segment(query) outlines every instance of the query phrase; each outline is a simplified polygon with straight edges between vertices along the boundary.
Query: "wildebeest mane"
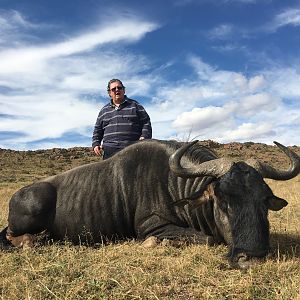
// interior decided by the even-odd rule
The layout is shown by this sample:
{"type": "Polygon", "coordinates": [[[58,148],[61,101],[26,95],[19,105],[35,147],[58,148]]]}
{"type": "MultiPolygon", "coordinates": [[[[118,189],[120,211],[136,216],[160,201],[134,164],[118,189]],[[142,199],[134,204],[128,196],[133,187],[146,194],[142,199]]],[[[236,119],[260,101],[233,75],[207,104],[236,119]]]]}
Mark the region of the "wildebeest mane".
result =
{"type": "MultiPolygon", "coordinates": [[[[198,143],[195,144],[195,145],[191,147],[185,152],[184,156],[188,159],[195,163],[200,163],[218,158],[218,155],[211,149],[205,146],[198,143]]],[[[182,142],[174,140],[165,141],[159,140],[157,140],[161,143],[166,145],[172,149],[174,151],[175,151],[181,147],[188,143],[189,142],[182,142]]],[[[153,141],[155,140],[150,140],[153,141]]]]}
{"type": "Polygon", "coordinates": [[[212,150],[205,146],[198,143],[192,147],[186,152],[185,156],[192,160],[193,162],[200,163],[218,158],[217,154],[212,150]]]}

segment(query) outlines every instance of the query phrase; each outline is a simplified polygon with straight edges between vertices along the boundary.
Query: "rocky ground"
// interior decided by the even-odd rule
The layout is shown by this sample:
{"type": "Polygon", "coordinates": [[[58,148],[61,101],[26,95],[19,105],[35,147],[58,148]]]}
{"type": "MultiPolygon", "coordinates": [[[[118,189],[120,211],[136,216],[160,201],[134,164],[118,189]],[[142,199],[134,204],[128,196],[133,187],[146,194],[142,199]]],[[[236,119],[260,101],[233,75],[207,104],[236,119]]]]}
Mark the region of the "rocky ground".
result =
{"type": "MultiPolygon", "coordinates": [[[[56,174],[80,165],[101,160],[95,156],[91,149],[87,147],[76,147],[67,149],[60,148],[56,148],[44,150],[28,151],[17,151],[5,149],[0,149],[0,183],[18,182],[18,183],[35,181],[41,178],[56,174]]],[[[201,141],[200,144],[207,146],[212,149],[220,156],[227,156],[236,159],[244,159],[252,157],[257,158],[274,166],[283,168],[288,166],[288,161],[283,153],[275,146],[250,142],[242,143],[236,143],[220,144],[216,142],[208,140],[209,141],[201,141]]],[[[293,146],[290,148],[300,155],[300,146],[293,146]]]]}

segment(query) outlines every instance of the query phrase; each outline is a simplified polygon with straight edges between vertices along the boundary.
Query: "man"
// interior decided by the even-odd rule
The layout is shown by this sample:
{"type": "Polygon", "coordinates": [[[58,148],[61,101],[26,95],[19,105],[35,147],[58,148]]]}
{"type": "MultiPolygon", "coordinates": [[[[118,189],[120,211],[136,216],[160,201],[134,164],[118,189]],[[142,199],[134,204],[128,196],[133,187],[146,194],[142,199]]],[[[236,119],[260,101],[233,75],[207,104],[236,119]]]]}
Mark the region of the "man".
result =
{"type": "Polygon", "coordinates": [[[111,99],[112,100],[100,110],[94,129],[92,141],[92,146],[96,155],[101,155],[104,150],[103,159],[107,159],[122,149],[138,140],[151,139],[152,135],[152,129],[149,116],[143,107],[136,101],[128,98],[125,94],[125,87],[120,79],[113,79],[108,82],[107,91],[111,99]]]}

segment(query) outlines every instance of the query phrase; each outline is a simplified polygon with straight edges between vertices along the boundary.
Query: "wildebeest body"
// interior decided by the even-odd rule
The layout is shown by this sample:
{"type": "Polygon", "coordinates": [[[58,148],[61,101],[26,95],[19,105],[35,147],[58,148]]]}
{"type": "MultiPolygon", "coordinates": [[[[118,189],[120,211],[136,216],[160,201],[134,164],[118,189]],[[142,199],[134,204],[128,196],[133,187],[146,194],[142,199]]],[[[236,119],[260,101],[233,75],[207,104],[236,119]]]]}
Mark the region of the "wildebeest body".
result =
{"type": "MultiPolygon", "coordinates": [[[[56,203],[55,210],[53,206],[48,212],[53,221],[47,228],[52,237],[59,240],[65,238],[77,243],[92,236],[94,242],[98,242],[105,238],[109,239],[116,238],[138,238],[142,239],[149,235],[155,234],[159,236],[164,226],[172,225],[181,228],[188,228],[192,222],[185,212],[174,205],[174,200],[189,196],[193,190],[197,190],[201,180],[197,179],[179,179],[169,173],[168,160],[175,146],[180,147],[177,143],[169,146],[165,143],[151,142],[138,144],[127,149],[110,160],[82,166],[44,180],[40,183],[33,184],[29,190],[45,182],[50,183],[57,192],[49,202],[56,203]],[[184,186],[186,182],[190,185],[186,190],[184,186]],[[171,194],[168,188],[172,189],[171,194]]],[[[11,201],[11,211],[18,211],[24,208],[19,207],[20,197],[25,197],[22,189],[21,196],[18,191],[11,201]]],[[[17,232],[12,228],[13,232],[17,235],[26,233],[31,226],[26,226],[22,223],[17,232]]],[[[9,224],[18,224],[19,222],[11,216],[9,220],[9,224]]],[[[36,194],[31,200],[33,203],[41,201],[36,194]]],[[[169,230],[169,235],[175,237],[176,233],[169,230]]],[[[46,187],[42,186],[41,191],[46,187]]],[[[17,215],[22,215],[21,211],[17,215]]]]}
{"type": "MultiPolygon", "coordinates": [[[[167,176],[160,176],[166,178],[164,182],[158,179],[157,172],[165,172],[162,164],[155,172],[151,165],[153,162],[144,159],[140,160],[139,155],[147,155],[146,151],[140,154],[138,146],[133,155],[126,152],[121,154],[122,157],[115,161],[109,160],[103,162],[77,168],[69,172],[67,176],[61,175],[49,180],[54,186],[58,187],[57,204],[57,212],[54,221],[54,227],[50,229],[54,236],[60,239],[66,235],[73,241],[77,240],[82,231],[91,232],[95,240],[105,237],[110,239],[114,237],[137,237],[139,224],[152,209],[158,204],[161,199],[161,189],[167,189],[167,176]]],[[[160,203],[160,209],[165,210],[165,205],[160,203]]]]}

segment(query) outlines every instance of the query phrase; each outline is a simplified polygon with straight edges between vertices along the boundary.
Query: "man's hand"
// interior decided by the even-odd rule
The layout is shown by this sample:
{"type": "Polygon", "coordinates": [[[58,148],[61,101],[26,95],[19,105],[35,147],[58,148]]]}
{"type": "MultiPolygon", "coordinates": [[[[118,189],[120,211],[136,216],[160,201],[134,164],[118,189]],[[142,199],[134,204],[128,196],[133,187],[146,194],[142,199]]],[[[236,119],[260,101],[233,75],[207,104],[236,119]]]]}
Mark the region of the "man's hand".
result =
{"type": "Polygon", "coordinates": [[[139,139],[140,141],[145,139],[145,138],[141,136],[139,139]]]}
{"type": "Polygon", "coordinates": [[[93,150],[96,155],[98,156],[102,155],[103,150],[101,146],[95,146],[93,150]]]}

